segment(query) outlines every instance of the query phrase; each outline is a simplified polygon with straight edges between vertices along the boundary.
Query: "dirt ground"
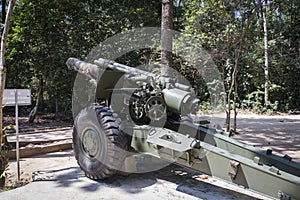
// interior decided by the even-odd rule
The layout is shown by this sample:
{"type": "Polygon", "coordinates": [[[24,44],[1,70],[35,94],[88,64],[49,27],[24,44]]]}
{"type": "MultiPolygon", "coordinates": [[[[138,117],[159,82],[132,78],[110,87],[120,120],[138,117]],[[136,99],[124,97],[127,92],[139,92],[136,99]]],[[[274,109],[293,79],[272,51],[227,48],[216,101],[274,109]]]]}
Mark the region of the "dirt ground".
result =
{"type": "MultiPolygon", "coordinates": [[[[263,149],[272,149],[274,153],[282,156],[287,154],[294,159],[292,160],[300,163],[300,115],[288,115],[284,114],[272,116],[268,116],[252,114],[241,114],[238,115],[238,134],[233,136],[236,139],[263,149]]],[[[147,182],[155,180],[154,185],[166,181],[163,177],[168,176],[165,188],[170,191],[164,191],[163,194],[172,194],[174,189],[173,185],[179,184],[178,187],[183,184],[184,191],[190,195],[191,198],[200,197],[196,199],[209,199],[219,197],[218,199],[266,199],[255,193],[225,183],[211,177],[207,177],[203,178],[201,174],[189,171],[184,168],[179,167],[174,170],[174,165],[161,170],[156,173],[150,173],[139,175],[131,175],[129,179],[133,182],[128,181],[123,177],[118,177],[125,186],[135,190],[139,186],[134,183],[141,178],[147,182]],[[204,186],[208,188],[204,195],[200,195],[201,191],[191,184],[195,180],[208,183],[204,186]],[[182,181],[182,178],[189,180],[186,186],[182,181]],[[230,192],[228,196],[222,198],[222,194],[230,192]],[[192,174],[190,175],[183,175],[185,174],[192,174]]],[[[45,170],[55,169],[69,164],[73,166],[77,166],[74,156],[72,151],[66,151],[55,154],[50,154],[21,159],[21,183],[17,184],[16,169],[16,162],[11,160],[7,173],[8,177],[6,182],[8,187],[14,187],[36,181],[35,175],[45,170]]],[[[40,123],[37,128],[42,131],[44,124],[40,123]]],[[[110,183],[114,185],[116,180],[115,179],[110,183]]],[[[60,127],[64,127],[60,123],[60,127]]]]}

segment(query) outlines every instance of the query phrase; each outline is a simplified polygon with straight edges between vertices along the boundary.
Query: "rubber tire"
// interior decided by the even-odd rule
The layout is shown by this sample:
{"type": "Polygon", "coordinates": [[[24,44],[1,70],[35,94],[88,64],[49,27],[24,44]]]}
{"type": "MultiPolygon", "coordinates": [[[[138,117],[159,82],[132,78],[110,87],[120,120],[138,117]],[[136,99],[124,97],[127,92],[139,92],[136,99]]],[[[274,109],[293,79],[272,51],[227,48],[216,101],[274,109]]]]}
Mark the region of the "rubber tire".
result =
{"type": "Polygon", "coordinates": [[[85,172],[86,176],[90,178],[95,180],[104,179],[109,177],[113,175],[120,170],[123,164],[124,160],[126,156],[126,151],[128,147],[128,143],[129,139],[127,134],[119,130],[119,128],[121,121],[116,114],[112,112],[109,108],[100,106],[92,106],[84,109],[78,114],[74,122],[73,133],[73,148],[75,153],[75,157],[81,169],[85,172]],[[87,130],[93,130],[94,135],[97,139],[99,145],[95,145],[97,149],[96,151],[96,155],[90,156],[85,149],[83,143],[83,137],[87,130]]]}

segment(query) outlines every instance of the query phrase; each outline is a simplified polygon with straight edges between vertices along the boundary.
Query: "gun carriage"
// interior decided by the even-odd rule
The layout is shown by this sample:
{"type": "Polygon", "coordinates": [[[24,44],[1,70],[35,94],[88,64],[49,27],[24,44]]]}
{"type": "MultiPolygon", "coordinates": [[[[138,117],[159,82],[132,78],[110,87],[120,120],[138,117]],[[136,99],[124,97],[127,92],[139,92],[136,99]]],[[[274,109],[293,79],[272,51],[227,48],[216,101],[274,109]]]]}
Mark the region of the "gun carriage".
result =
{"type": "Polygon", "coordinates": [[[91,82],[97,86],[96,97],[99,105],[90,105],[78,112],[74,123],[73,140],[75,156],[81,169],[92,179],[101,179],[110,177],[118,171],[124,169],[124,161],[129,157],[137,153],[146,153],[177,164],[185,166],[222,179],[229,182],[240,185],[273,198],[284,199],[299,199],[300,193],[300,163],[293,162],[291,157],[286,155],[282,157],[272,154],[271,150],[265,151],[245,144],[229,137],[228,133],[210,126],[197,123],[190,118],[190,114],[197,112],[199,100],[190,86],[176,82],[176,80],[114,62],[110,60],[100,59],[96,60],[92,64],[70,57],[67,62],[68,68],[81,72],[91,82]]]}

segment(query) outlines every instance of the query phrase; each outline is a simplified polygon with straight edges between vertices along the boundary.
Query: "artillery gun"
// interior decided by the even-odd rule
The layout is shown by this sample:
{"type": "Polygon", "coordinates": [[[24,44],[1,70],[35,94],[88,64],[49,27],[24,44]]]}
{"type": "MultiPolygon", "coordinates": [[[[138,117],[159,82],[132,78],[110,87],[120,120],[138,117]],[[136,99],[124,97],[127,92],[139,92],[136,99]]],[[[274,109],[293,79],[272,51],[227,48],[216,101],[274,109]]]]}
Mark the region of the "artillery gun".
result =
{"type": "Polygon", "coordinates": [[[177,82],[173,79],[114,62],[110,60],[101,59],[95,60],[93,64],[73,58],[68,58],[67,63],[68,68],[78,71],[90,82],[96,86],[95,105],[88,105],[75,115],[73,135],[73,144],[75,155],[79,165],[88,177],[95,180],[107,178],[124,169],[124,163],[127,158],[138,153],[146,153],[171,162],[205,173],[258,192],[272,198],[283,199],[300,199],[300,163],[293,162],[291,157],[286,155],[282,157],[272,154],[271,150],[265,151],[235,140],[229,137],[227,133],[210,126],[197,123],[190,118],[190,114],[196,112],[199,101],[190,86],[177,82]]]}

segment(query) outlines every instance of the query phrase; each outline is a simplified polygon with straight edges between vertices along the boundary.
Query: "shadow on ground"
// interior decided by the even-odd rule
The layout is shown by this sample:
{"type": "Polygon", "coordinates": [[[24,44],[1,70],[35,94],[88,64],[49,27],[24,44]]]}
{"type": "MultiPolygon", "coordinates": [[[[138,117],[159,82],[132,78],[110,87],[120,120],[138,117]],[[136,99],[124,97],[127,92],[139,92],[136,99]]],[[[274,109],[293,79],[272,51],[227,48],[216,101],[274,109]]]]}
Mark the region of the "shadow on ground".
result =
{"type": "Polygon", "coordinates": [[[234,136],[234,138],[243,142],[247,144],[255,146],[264,149],[272,149],[274,153],[281,156],[288,155],[293,158],[293,161],[300,163],[300,117],[299,118],[271,117],[265,118],[238,118],[237,130],[240,134],[234,136]]]}
{"type": "Polygon", "coordinates": [[[200,173],[172,164],[158,171],[140,174],[133,174],[126,176],[120,175],[116,175],[108,179],[99,181],[94,181],[86,178],[80,168],[76,166],[54,170],[42,171],[38,171],[33,174],[33,182],[55,182],[56,187],[77,187],[84,192],[93,192],[100,191],[104,188],[116,188],[130,194],[135,194],[143,192],[147,187],[153,187],[153,193],[156,190],[161,192],[169,197],[176,196],[177,191],[200,199],[211,199],[212,196],[216,199],[257,199],[232,190],[219,187],[202,181],[195,177],[199,177],[200,173]],[[163,192],[161,188],[166,189],[163,192]]]}

